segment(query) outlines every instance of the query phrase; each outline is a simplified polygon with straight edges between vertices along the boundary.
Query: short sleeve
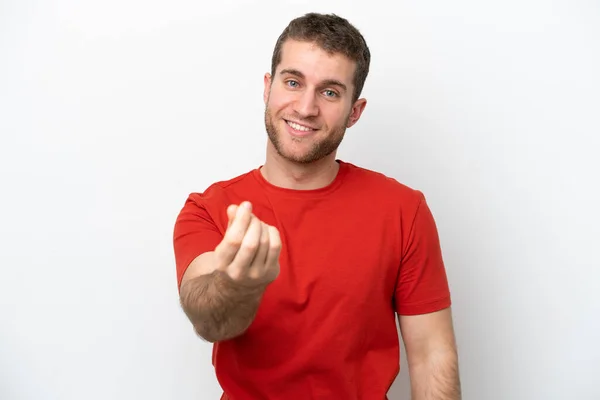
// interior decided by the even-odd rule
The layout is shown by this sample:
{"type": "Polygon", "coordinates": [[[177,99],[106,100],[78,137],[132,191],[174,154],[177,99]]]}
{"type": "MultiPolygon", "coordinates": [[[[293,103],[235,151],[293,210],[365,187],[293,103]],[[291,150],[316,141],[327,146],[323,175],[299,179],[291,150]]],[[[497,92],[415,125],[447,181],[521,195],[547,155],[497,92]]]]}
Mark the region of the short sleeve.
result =
{"type": "Polygon", "coordinates": [[[423,195],[419,192],[421,198],[412,221],[407,238],[403,240],[403,253],[396,287],[394,300],[397,313],[401,315],[413,315],[429,313],[449,307],[451,303],[450,292],[436,225],[432,214],[423,195]]]}
{"type": "Polygon", "coordinates": [[[176,265],[177,285],[179,289],[183,276],[190,263],[198,256],[208,251],[213,251],[223,238],[223,234],[209,213],[202,201],[201,195],[197,194],[191,194],[186,201],[175,222],[173,238],[174,252],[176,265]]]}

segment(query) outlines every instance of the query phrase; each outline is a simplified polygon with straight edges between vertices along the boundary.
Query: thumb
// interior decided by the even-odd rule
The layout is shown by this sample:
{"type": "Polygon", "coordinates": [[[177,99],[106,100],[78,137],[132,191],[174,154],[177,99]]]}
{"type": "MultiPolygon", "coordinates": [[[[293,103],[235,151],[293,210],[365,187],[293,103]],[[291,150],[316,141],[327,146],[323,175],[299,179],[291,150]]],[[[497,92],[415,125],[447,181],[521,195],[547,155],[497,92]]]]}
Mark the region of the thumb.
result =
{"type": "Polygon", "coordinates": [[[227,209],[228,223],[228,228],[230,227],[236,214],[238,207],[238,206],[234,204],[230,204],[227,209]]]}

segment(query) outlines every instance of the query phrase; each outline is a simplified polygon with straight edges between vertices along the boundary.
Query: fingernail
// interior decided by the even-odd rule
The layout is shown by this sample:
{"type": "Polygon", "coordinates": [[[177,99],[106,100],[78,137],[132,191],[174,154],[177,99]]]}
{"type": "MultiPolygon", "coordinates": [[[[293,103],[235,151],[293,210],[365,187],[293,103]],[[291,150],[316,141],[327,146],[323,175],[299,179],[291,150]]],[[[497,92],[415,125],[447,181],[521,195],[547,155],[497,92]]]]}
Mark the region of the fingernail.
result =
{"type": "Polygon", "coordinates": [[[251,203],[246,201],[246,202],[243,203],[243,207],[244,207],[249,210],[251,209],[251,203]]]}

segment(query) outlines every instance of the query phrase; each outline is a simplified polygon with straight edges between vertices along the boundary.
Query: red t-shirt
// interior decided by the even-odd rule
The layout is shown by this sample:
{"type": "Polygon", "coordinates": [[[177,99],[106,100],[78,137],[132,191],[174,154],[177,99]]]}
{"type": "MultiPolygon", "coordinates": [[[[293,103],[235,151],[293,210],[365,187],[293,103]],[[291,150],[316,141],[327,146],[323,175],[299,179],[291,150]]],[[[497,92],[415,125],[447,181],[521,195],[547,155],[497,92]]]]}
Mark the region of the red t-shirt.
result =
{"type": "Polygon", "coordinates": [[[394,313],[403,315],[427,313],[450,307],[450,295],[435,222],[422,194],[384,175],[339,160],[340,169],[334,181],[322,189],[301,191],[276,187],[267,182],[258,169],[224,182],[215,183],[202,193],[191,193],[177,219],[173,232],[178,284],[191,261],[201,253],[213,250],[222,239],[227,226],[226,208],[230,204],[238,204],[245,200],[252,202],[254,214],[263,221],[278,228],[281,236],[280,275],[266,290],[254,321],[245,333],[231,340],[215,343],[213,349],[213,362],[218,380],[224,391],[223,399],[237,400],[278,399],[340,399],[383,400],[399,371],[399,340],[394,313]]]}

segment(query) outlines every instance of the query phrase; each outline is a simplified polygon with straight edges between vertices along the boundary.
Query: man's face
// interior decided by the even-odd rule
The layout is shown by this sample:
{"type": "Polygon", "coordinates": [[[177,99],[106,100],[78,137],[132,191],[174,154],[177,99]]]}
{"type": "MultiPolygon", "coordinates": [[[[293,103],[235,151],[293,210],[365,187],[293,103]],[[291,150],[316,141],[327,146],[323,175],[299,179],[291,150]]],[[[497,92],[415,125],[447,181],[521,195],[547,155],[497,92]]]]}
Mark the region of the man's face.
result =
{"type": "Polygon", "coordinates": [[[266,105],[265,116],[266,129],[271,143],[280,156],[291,161],[304,164],[314,162],[334,153],[343,139],[346,129],[357,122],[366,104],[366,100],[362,99],[353,102],[355,62],[340,54],[328,54],[314,43],[291,40],[287,40],[282,47],[282,57],[274,76],[265,75],[265,83],[264,100],[266,105]]]}

